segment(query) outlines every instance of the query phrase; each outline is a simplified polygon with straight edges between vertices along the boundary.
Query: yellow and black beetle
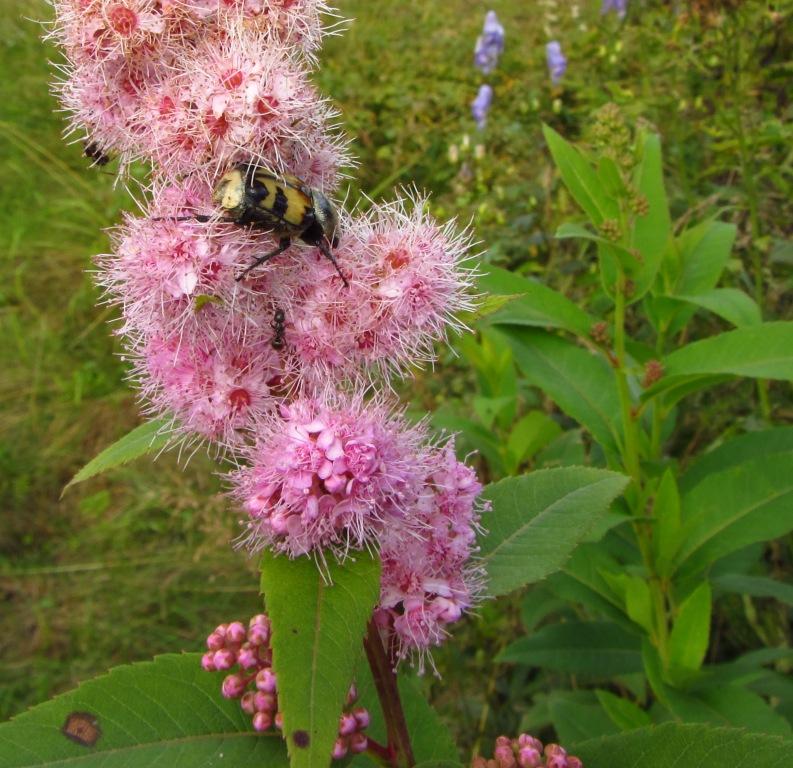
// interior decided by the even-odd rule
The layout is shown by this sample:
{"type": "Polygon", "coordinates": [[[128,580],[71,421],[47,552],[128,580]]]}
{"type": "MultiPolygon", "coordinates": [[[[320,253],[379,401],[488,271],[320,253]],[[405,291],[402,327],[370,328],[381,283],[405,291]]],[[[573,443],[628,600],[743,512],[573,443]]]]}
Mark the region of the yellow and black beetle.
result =
{"type": "MultiPolygon", "coordinates": [[[[287,250],[295,238],[318,248],[334,265],[345,286],[349,285],[330,249],[338,246],[338,216],[332,204],[321,191],[290,175],[278,175],[254,164],[239,164],[224,174],[213,191],[212,199],[224,213],[223,220],[270,231],[280,240],[276,250],[258,258],[238,276],[238,281],[256,267],[287,250]]],[[[209,216],[195,216],[198,221],[209,221],[209,216]]]]}

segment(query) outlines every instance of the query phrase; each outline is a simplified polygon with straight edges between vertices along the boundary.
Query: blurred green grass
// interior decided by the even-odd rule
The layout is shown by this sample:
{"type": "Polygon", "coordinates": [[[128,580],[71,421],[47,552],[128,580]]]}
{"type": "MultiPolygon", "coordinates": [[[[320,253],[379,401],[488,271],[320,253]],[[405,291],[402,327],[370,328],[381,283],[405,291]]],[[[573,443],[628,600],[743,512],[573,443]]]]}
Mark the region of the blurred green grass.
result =
{"type": "MultiPolygon", "coordinates": [[[[221,621],[255,614],[259,604],[255,565],[229,545],[237,531],[237,513],[217,495],[216,466],[200,454],[182,471],[172,455],[140,462],[59,495],[77,468],[138,423],[137,409],[111,329],[112,312],[102,305],[90,278],[91,257],[109,247],[103,229],[113,224],[132,199],[111,176],[89,167],[78,145],[66,146],[60,135],[65,122],[48,90],[52,50],[39,41],[40,26],[26,19],[50,16],[44,1],[7,0],[0,21],[0,411],[0,720],[117,664],[162,652],[199,648],[207,631],[221,621]]],[[[585,29],[565,15],[563,28],[583,40],[579,53],[569,52],[571,87],[552,92],[546,80],[542,2],[382,2],[339,1],[341,15],[354,19],[343,36],[328,39],[314,80],[338,104],[361,164],[347,190],[352,203],[363,193],[389,198],[395,185],[410,184],[433,191],[436,214],[474,220],[476,236],[488,245],[489,259],[524,272],[542,273],[568,292],[597,279],[576,253],[551,244],[552,226],[574,208],[557,188],[540,137],[542,119],[574,138],[585,132],[588,113],[613,98],[634,118],[641,114],[663,127],[671,201],[677,215],[704,196],[733,211],[745,234],[746,220],[731,149],[711,126],[717,80],[704,90],[662,2],[640,4],[653,12],[642,30],[627,26],[618,38],[591,2],[585,29]],[[507,52],[491,77],[497,95],[488,129],[480,135],[472,127],[468,108],[482,78],[471,65],[474,42],[487,9],[495,8],[507,29],[507,52]],[[677,56],[678,66],[663,66],[677,56]]],[[[496,676],[487,648],[498,647],[516,621],[516,611],[484,605],[481,620],[454,632],[459,641],[437,656],[447,679],[436,690],[444,710],[464,713],[459,725],[469,740],[477,728],[486,691],[479,678],[484,668],[496,676]]],[[[755,158],[760,181],[769,187],[761,212],[769,237],[783,240],[790,166],[784,139],[770,141],[775,122],[758,135],[755,158]]],[[[411,407],[423,411],[468,391],[471,373],[450,356],[410,384],[411,407]]],[[[511,695],[494,676],[487,685],[503,705],[511,695]]],[[[734,418],[734,409],[725,406],[712,431],[734,418]]],[[[738,259],[732,271],[737,284],[749,284],[738,259]]],[[[770,314],[785,307],[779,282],[770,314]]],[[[745,259],[746,237],[736,255],[745,259]]]]}

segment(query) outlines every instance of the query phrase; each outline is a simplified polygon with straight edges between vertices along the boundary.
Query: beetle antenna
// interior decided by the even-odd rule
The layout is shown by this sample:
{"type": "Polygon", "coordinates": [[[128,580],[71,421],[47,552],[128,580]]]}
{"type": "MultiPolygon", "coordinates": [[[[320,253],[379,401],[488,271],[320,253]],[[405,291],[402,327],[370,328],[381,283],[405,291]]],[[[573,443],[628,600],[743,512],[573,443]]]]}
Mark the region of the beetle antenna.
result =
{"type": "Polygon", "coordinates": [[[318,246],[320,250],[333,264],[345,287],[349,289],[349,282],[342,272],[338,263],[335,257],[324,239],[319,241],[318,246]]]}

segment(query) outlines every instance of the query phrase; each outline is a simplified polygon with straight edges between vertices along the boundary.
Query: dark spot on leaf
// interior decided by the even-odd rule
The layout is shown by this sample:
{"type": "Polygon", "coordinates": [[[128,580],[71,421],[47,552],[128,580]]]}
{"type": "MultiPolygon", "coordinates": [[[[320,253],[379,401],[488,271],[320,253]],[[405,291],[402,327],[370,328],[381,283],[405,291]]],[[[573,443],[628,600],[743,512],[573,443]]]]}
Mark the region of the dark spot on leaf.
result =
{"type": "Polygon", "coordinates": [[[299,631],[297,628],[292,628],[292,630],[291,630],[293,635],[297,635],[299,631]]]}
{"type": "Polygon", "coordinates": [[[72,741],[83,746],[90,747],[94,746],[100,737],[102,732],[95,715],[89,713],[76,711],[69,714],[61,730],[64,735],[72,741]]]}
{"type": "Polygon", "coordinates": [[[300,748],[307,748],[310,743],[310,736],[305,730],[299,730],[295,731],[292,738],[295,745],[300,748]]]}

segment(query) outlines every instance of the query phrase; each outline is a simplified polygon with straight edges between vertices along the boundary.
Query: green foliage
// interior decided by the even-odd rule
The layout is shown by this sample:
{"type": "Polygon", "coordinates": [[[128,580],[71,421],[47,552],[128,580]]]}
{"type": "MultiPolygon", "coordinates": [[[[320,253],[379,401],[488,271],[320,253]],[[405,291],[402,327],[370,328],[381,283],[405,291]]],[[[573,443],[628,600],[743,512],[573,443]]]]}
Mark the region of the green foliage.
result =
{"type": "Polygon", "coordinates": [[[519,587],[541,580],[561,567],[575,548],[604,514],[611,502],[625,486],[626,478],[615,473],[583,467],[571,467],[539,471],[523,476],[505,479],[486,488],[483,496],[494,507],[488,517],[488,532],[479,538],[480,554],[488,575],[488,589],[491,594],[505,594],[519,587]]]}
{"type": "Polygon", "coordinates": [[[272,627],[273,668],[278,679],[279,708],[284,718],[283,728],[292,767],[329,765],[333,744],[338,734],[338,721],[362,651],[362,640],[380,589],[380,561],[364,552],[340,565],[330,556],[321,570],[312,558],[304,557],[293,560],[265,553],[261,563],[261,586],[272,627]]]}
{"type": "Polygon", "coordinates": [[[741,730],[669,723],[653,728],[645,728],[624,734],[586,742],[576,745],[575,752],[587,765],[615,768],[633,768],[640,765],[644,768],[666,768],[684,758],[687,768],[741,768],[750,764],[759,763],[780,768],[793,760],[793,742],[773,737],[748,734],[741,730]]]}
{"type": "Polygon", "coordinates": [[[170,436],[166,430],[171,420],[165,419],[159,419],[143,423],[105,449],[78,471],[65,487],[64,491],[74,484],[82,482],[97,475],[125,464],[148,453],[156,452],[167,445],[170,436]]]}
{"type": "Polygon", "coordinates": [[[6,768],[32,768],[67,764],[79,768],[101,764],[105,766],[146,766],[165,761],[176,768],[194,768],[213,765],[220,754],[231,765],[265,765],[277,768],[288,765],[283,741],[277,734],[261,735],[251,729],[249,719],[241,710],[237,701],[224,699],[217,694],[223,675],[202,671],[200,654],[158,656],[154,661],[119,667],[23,714],[0,726],[0,763],[6,768]],[[78,735],[84,743],[65,737],[64,729],[74,712],[89,717],[71,722],[70,732],[78,735]],[[89,723],[88,727],[76,727],[83,722],[89,723]]]}

